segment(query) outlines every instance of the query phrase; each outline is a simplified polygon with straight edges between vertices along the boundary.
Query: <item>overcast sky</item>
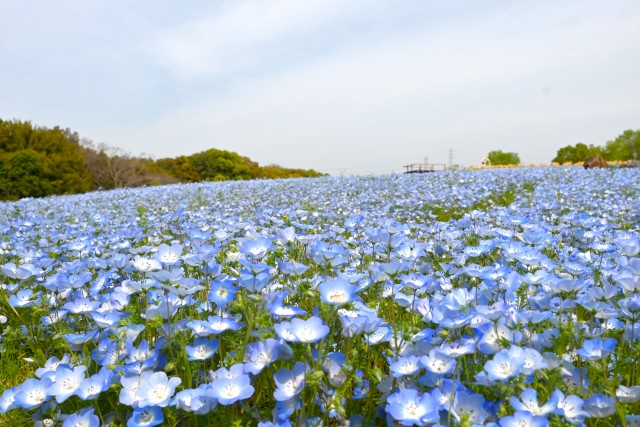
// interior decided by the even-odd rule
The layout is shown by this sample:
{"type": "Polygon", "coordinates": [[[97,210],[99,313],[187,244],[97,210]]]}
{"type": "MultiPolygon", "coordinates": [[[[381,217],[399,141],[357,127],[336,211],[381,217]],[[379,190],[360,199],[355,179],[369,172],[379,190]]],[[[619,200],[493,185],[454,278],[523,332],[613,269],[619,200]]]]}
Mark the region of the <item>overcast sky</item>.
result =
{"type": "Polygon", "coordinates": [[[640,0],[433,1],[429,0],[235,0],[231,1],[119,0],[0,0],[0,119],[29,121],[38,126],[70,128],[84,138],[155,158],[187,155],[213,148],[233,151],[265,165],[275,163],[288,167],[311,168],[333,174],[375,174],[399,171],[410,162],[449,163],[477,165],[490,150],[517,151],[524,163],[550,162],[559,147],[579,142],[602,145],[627,129],[640,129],[640,0]]]}

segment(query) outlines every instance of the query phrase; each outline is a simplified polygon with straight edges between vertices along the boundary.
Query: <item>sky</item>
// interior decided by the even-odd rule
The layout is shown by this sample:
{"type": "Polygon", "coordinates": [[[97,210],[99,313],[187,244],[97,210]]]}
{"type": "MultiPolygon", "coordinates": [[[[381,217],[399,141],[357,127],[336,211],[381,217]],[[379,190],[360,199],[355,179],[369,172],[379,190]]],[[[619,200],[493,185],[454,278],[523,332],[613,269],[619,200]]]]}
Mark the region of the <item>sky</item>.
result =
{"type": "Polygon", "coordinates": [[[548,163],[562,146],[579,143],[603,145],[626,129],[640,129],[640,2],[636,0],[534,0],[529,1],[471,0],[180,0],[0,0],[0,119],[28,121],[37,126],[69,128],[88,140],[156,159],[197,153],[211,148],[232,151],[265,165],[272,164],[295,168],[310,168],[334,175],[363,175],[399,172],[410,163],[478,165],[490,150],[517,152],[524,164],[548,163]]]}

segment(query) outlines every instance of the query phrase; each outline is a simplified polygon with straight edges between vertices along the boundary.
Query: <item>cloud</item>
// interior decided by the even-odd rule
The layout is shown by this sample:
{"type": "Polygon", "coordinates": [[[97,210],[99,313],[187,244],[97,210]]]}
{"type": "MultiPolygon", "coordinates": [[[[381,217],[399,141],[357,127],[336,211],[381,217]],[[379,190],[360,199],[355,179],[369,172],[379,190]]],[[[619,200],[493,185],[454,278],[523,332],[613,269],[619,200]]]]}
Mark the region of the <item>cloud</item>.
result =
{"type": "MultiPolygon", "coordinates": [[[[581,141],[600,144],[625,128],[637,127],[640,65],[639,29],[640,4],[632,1],[528,2],[494,1],[484,2],[408,0],[402,3],[374,0],[300,2],[291,0],[260,1],[192,3],[185,5],[119,2],[114,10],[89,2],[80,7],[71,2],[61,25],[45,21],[59,22],[55,7],[36,13],[41,24],[30,37],[20,38],[11,51],[14,61],[3,61],[5,81],[0,76],[0,91],[10,94],[11,106],[39,124],[64,125],[96,140],[161,157],[188,154],[214,147],[235,151],[260,162],[316,168],[336,173],[340,169],[385,172],[428,157],[433,162],[447,162],[450,146],[456,151],[454,161],[464,164],[477,163],[490,149],[518,151],[525,162],[548,161],[559,147],[581,141]],[[44,115],[52,119],[49,124],[37,120],[44,115]],[[57,29],[48,40],[46,33],[57,29]]],[[[15,23],[17,34],[26,35],[27,31],[15,23]]]]}

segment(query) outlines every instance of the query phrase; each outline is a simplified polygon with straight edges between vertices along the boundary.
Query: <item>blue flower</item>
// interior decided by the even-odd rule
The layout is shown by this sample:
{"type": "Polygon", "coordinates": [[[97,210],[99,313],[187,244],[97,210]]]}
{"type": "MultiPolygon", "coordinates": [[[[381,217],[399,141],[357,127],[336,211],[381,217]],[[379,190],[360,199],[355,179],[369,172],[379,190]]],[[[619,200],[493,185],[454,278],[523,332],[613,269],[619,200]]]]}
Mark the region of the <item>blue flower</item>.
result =
{"type": "Polygon", "coordinates": [[[209,389],[209,395],[217,399],[218,403],[222,405],[228,405],[240,400],[247,399],[252,396],[255,390],[251,383],[249,375],[243,374],[231,378],[224,376],[220,376],[211,383],[209,389]]]}
{"type": "Polygon", "coordinates": [[[80,399],[85,400],[94,399],[101,393],[109,389],[113,375],[113,371],[103,367],[99,372],[90,377],[83,380],[75,393],[80,399]]]}
{"type": "Polygon", "coordinates": [[[575,395],[565,396],[559,391],[560,399],[557,404],[558,412],[564,416],[571,424],[579,424],[583,423],[585,419],[589,417],[589,413],[583,410],[584,400],[575,395]]]}
{"type": "Polygon", "coordinates": [[[30,307],[39,303],[40,299],[31,289],[23,289],[18,291],[15,295],[11,295],[8,300],[11,307],[17,308],[21,308],[30,307]]]}
{"type": "Polygon", "coordinates": [[[614,349],[616,345],[617,341],[613,338],[607,338],[604,340],[600,340],[596,339],[590,340],[585,340],[582,347],[575,352],[584,359],[589,360],[598,360],[610,354],[614,349]]]}
{"type": "Polygon", "coordinates": [[[588,398],[584,403],[583,407],[592,417],[597,418],[605,418],[613,414],[617,411],[615,399],[601,394],[595,393],[588,398]]]}
{"type": "Polygon", "coordinates": [[[514,396],[511,396],[509,400],[512,407],[517,411],[525,411],[529,412],[533,415],[546,415],[556,410],[558,403],[563,396],[561,392],[557,390],[553,393],[548,401],[542,406],[539,405],[537,399],[537,390],[530,388],[526,388],[521,394],[521,401],[514,396]]]}
{"type": "Polygon", "coordinates": [[[100,427],[100,420],[98,416],[94,415],[94,407],[89,407],[83,409],[76,413],[67,416],[63,422],[62,427],[100,427]]]}
{"type": "Polygon", "coordinates": [[[337,278],[339,279],[332,279],[324,282],[319,285],[318,288],[320,295],[322,301],[329,304],[338,306],[343,305],[352,301],[355,295],[357,288],[356,286],[352,285],[345,280],[337,278]]]}
{"type": "Polygon", "coordinates": [[[223,280],[215,280],[211,282],[210,289],[208,296],[209,300],[214,303],[219,307],[223,307],[230,302],[234,300],[237,290],[233,282],[233,281],[227,279],[223,280]]]}
{"type": "Polygon", "coordinates": [[[262,259],[266,255],[273,245],[271,240],[263,237],[261,237],[254,240],[250,239],[246,240],[241,244],[240,248],[240,252],[245,255],[249,259],[254,260],[258,260],[262,259]]]}
{"type": "Polygon", "coordinates": [[[41,380],[33,379],[28,379],[18,386],[13,389],[13,401],[12,406],[19,407],[29,410],[30,409],[36,408],[49,399],[48,389],[52,383],[51,379],[45,378],[41,380]]]}
{"type": "Polygon", "coordinates": [[[308,343],[312,343],[317,342],[324,338],[329,332],[329,327],[324,324],[321,318],[313,316],[306,320],[295,318],[291,322],[291,332],[299,342],[308,343]]]}
{"type": "Polygon", "coordinates": [[[256,375],[261,372],[264,368],[277,360],[279,355],[279,344],[274,338],[268,338],[267,340],[248,344],[245,353],[245,358],[244,371],[256,375]]]}
{"type": "Polygon", "coordinates": [[[85,378],[86,366],[77,366],[71,369],[61,365],[56,369],[55,376],[55,381],[51,384],[47,390],[47,394],[56,398],[58,403],[62,403],[76,392],[85,378]]]}
{"type": "Polygon", "coordinates": [[[460,390],[455,395],[455,396],[452,408],[452,414],[456,420],[460,422],[465,417],[471,425],[482,425],[487,417],[489,415],[485,409],[486,400],[482,395],[464,390],[460,390]]]}
{"type": "Polygon", "coordinates": [[[140,398],[137,403],[140,408],[148,406],[153,406],[164,407],[168,405],[174,393],[177,386],[181,384],[182,380],[176,376],[169,379],[165,372],[157,372],[153,373],[147,372],[143,372],[140,378],[140,382],[134,393],[140,398]]]}
{"type": "Polygon", "coordinates": [[[165,244],[161,244],[158,248],[158,250],[154,256],[154,259],[165,265],[170,267],[179,264],[182,260],[183,246],[179,244],[175,244],[169,247],[169,246],[165,244]]]}
{"type": "Polygon", "coordinates": [[[515,376],[520,374],[526,362],[521,358],[516,357],[516,354],[512,351],[506,350],[502,350],[495,354],[492,360],[487,361],[484,366],[484,368],[487,374],[487,378],[491,381],[504,381],[515,376]]]}
{"type": "Polygon", "coordinates": [[[398,378],[407,375],[416,375],[423,367],[420,362],[420,358],[412,355],[400,357],[397,360],[389,365],[389,369],[394,377],[398,378]]]}
{"type": "Polygon", "coordinates": [[[390,395],[387,399],[386,411],[397,421],[404,426],[423,425],[435,422],[439,420],[439,407],[428,393],[419,395],[418,391],[412,388],[408,388],[399,391],[390,395]]]}
{"type": "Polygon", "coordinates": [[[216,352],[219,346],[219,341],[216,339],[208,339],[204,337],[199,337],[194,340],[193,345],[186,345],[186,352],[188,356],[188,361],[201,360],[207,360],[211,358],[216,352]]]}
{"type": "Polygon", "coordinates": [[[132,415],[127,422],[127,427],[152,427],[161,424],[164,420],[164,415],[161,408],[157,406],[147,406],[147,407],[135,409],[132,415]]]}
{"type": "Polygon", "coordinates": [[[274,380],[276,385],[276,389],[274,392],[274,398],[279,402],[288,401],[295,397],[304,389],[305,383],[305,377],[308,366],[303,362],[296,362],[292,370],[288,370],[283,368],[277,371],[274,376],[274,380]]]}
{"type": "Polygon", "coordinates": [[[523,411],[516,411],[513,416],[507,416],[500,419],[499,423],[501,427],[544,427],[548,426],[549,422],[545,416],[533,415],[529,412],[523,411]]]}
{"type": "Polygon", "coordinates": [[[202,384],[196,389],[186,389],[176,393],[170,404],[172,406],[176,406],[176,408],[198,414],[206,414],[208,413],[217,406],[217,400],[208,394],[208,384],[202,384]]]}

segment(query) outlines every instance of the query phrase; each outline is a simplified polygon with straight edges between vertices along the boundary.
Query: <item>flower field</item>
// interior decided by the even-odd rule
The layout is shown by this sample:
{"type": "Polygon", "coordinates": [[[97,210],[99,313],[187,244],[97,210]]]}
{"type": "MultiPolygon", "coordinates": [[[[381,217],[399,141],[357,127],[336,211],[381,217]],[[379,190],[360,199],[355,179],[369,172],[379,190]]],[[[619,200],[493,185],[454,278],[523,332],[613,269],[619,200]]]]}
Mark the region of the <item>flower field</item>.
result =
{"type": "Polygon", "coordinates": [[[487,425],[512,427],[640,425],[640,169],[584,170],[575,166],[444,172],[419,175],[220,182],[118,190],[0,204],[0,425],[23,426],[254,426],[487,425]]]}

